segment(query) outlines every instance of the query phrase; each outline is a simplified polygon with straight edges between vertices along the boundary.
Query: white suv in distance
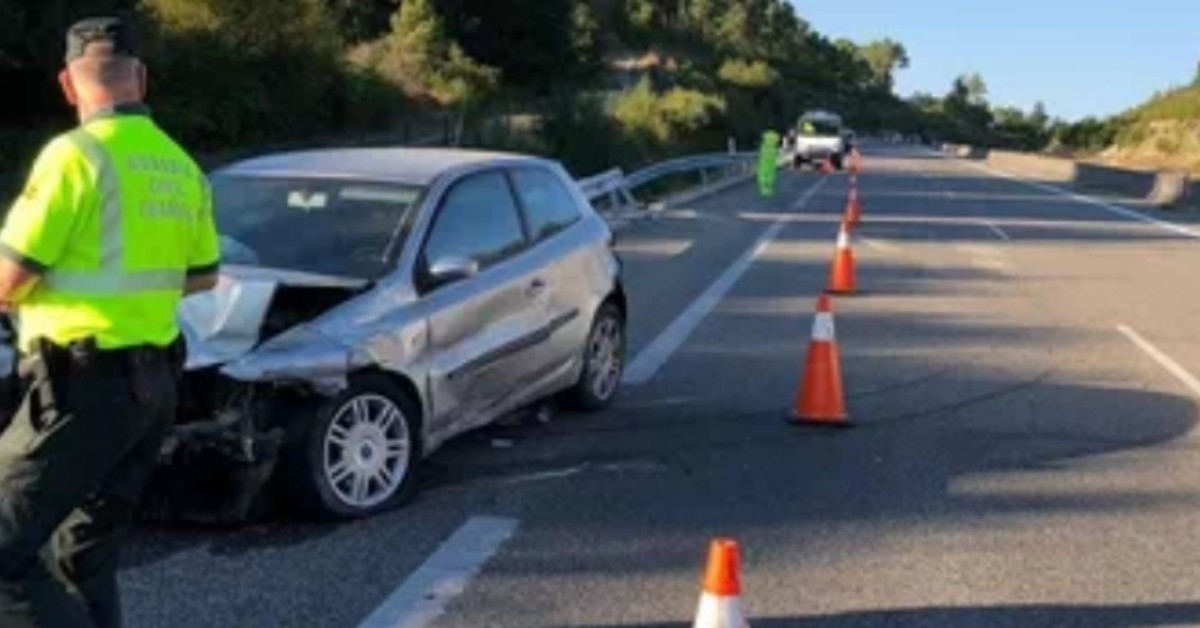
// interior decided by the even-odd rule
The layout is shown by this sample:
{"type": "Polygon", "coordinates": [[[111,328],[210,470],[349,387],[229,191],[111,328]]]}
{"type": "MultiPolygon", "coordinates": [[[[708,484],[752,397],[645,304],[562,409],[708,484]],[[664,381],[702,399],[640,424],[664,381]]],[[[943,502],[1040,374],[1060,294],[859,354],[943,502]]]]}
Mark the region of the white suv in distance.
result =
{"type": "Polygon", "coordinates": [[[839,170],[843,169],[846,150],[846,131],[841,117],[836,114],[824,111],[817,110],[805,113],[798,122],[795,131],[795,141],[789,153],[792,168],[800,168],[806,163],[815,165],[823,160],[828,159],[832,167],[839,170]]]}

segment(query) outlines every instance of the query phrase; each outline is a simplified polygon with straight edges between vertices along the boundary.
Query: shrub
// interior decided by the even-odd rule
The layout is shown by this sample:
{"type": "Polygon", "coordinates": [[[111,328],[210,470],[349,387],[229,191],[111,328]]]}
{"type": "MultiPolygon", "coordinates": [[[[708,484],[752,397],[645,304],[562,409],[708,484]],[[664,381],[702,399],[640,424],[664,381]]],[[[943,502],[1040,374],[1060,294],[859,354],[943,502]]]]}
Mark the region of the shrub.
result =
{"type": "Polygon", "coordinates": [[[576,97],[560,97],[552,104],[548,113],[543,117],[538,130],[545,152],[559,159],[575,176],[585,176],[602,171],[616,164],[631,165],[637,160],[637,153],[626,140],[617,124],[607,113],[602,98],[587,95],[576,97]]]}
{"type": "Polygon", "coordinates": [[[336,125],[343,113],[341,47],[336,29],[321,0],[258,0],[252,3],[239,0],[146,0],[144,8],[154,26],[149,38],[149,66],[152,77],[150,100],[164,125],[180,135],[186,144],[206,148],[267,141],[324,131],[336,125]]]}
{"type": "Polygon", "coordinates": [[[772,66],[762,61],[749,62],[742,60],[730,60],[723,63],[718,72],[718,77],[724,82],[734,86],[751,89],[765,89],[771,87],[779,81],[780,75],[772,66]]]}
{"type": "Polygon", "coordinates": [[[636,88],[618,98],[613,106],[613,114],[623,131],[647,146],[664,145],[679,141],[683,135],[699,131],[712,124],[725,109],[725,102],[719,97],[692,90],[673,88],[661,95],[655,93],[648,79],[643,79],[636,88]]]}
{"type": "Polygon", "coordinates": [[[358,46],[350,54],[349,59],[354,67],[372,72],[388,80],[411,96],[431,98],[442,105],[474,104],[483,100],[495,90],[500,80],[499,72],[495,69],[478,63],[466,55],[458,44],[449,38],[442,20],[428,0],[407,0],[393,16],[391,33],[379,40],[358,46]]]}

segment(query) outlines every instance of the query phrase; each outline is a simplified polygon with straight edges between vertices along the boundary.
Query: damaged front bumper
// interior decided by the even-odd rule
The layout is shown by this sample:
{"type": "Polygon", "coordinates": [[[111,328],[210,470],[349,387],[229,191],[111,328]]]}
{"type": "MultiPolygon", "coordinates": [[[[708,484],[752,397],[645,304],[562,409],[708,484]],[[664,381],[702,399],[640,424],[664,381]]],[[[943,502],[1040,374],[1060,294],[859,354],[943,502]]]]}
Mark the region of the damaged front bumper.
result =
{"type": "Polygon", "coordinates": [[[268,516],[274,506],[269,487],[281,462],[288,434],[288,423],[280,420],[281,407],[294,392],[272,390],[268,384],[245,384],[222,379],[216,372],[190,373],[186,376],[180,402],[181,415],[163,442],[158,465],[141,505],[141,518],[154,521],[184,521],[196,523],[244,523],[268,516]]]}
{"type": "Polygon", "coordinates": [[[310,374],[315,363],[345,378],[346,350],[303,324],[358,293],[358,283],[265,269],[235,268],[228,270],[213,291],[192,296],[181,305],[181,327],[188,345],[188,363],[180,391],[178,419],[162,445],[158,467],[142,502],[141,515],[146,520],[237,524],[267,517],[279,503],[274,484],[287,478],[280,478],[289,444],[302,433],[313,411],[335,386],[310,374]]]}

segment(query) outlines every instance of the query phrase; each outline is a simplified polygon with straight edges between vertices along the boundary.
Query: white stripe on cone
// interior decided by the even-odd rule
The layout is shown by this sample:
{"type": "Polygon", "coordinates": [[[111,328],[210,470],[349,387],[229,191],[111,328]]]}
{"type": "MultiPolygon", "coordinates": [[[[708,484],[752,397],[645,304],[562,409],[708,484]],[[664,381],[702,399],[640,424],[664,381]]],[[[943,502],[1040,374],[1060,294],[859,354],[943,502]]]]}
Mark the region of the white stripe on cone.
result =
{"type": "Polygon", "coordinates": [[[741,609],[739,597],[725,597],[713,595],[706,592],[702,594],[693,628],[750,628],[741,609]]]}
{"type": "Polygon", "coordinates": [[[814,321],[812,332],[812,340],[820,342],[833,342],[835,339],[835,325],[833,315],[824,311],[816,314],[814,321]]]}
{"type": "Polygon", "coordinates": [[[844,250],[850,248],[850,240],[848,231],[845,229],[840,229],[836,247],[840,250],[844,250]]]}

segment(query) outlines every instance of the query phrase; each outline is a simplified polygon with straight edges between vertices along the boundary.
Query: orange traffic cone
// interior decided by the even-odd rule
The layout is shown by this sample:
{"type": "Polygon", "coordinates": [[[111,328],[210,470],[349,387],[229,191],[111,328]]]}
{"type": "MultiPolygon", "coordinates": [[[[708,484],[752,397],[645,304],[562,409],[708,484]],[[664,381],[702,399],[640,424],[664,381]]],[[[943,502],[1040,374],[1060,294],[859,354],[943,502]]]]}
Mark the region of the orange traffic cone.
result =
{"type": "Polygon", "coordinates": [[[848,220],[843,220],[840,228],[834,260],[832,265],[829,285],[827,291],[836,294],[853,294],[856,290],[856,275],[854,258],[851,246],[851,228],[848,220]]]}
{"type": "Polygon", "coordinates": [[[861,153],[856,146],[851,152],[851,166],[852,172],[856,174],[862,170],[862,158],[861,153]]]}
{"type": "Polygon", "coordinates": [[[861,222],[862,214],[862,208],[856,183],[852,181],[850,189],[846,211],[846,219],[852,226],[857,225],[861,222]]]}
{"type": "Polygon", "coordinates": [[[703,589],[694,623],[692,628],[750,628],[742,612],[740,601],[739,552],[737,542],[730,539],[717,538],[712,541],[703,585],[703,589]]]}
{"type": "Polygon", "coordinates": [[[792,422],[798,424],[813,424],[827,426],[846,427],[850,425],[845,405],[832,305],[830,297],[822,294],[819,299],[802,381],[794,406],[792,422]]]}
{"type": "Polygon", "coordinates": [[[825,175],[829,175],[833,173],[833,168],[828,157],[827,159],[822,160],[820,166],[820,172],[825,175]]]}

